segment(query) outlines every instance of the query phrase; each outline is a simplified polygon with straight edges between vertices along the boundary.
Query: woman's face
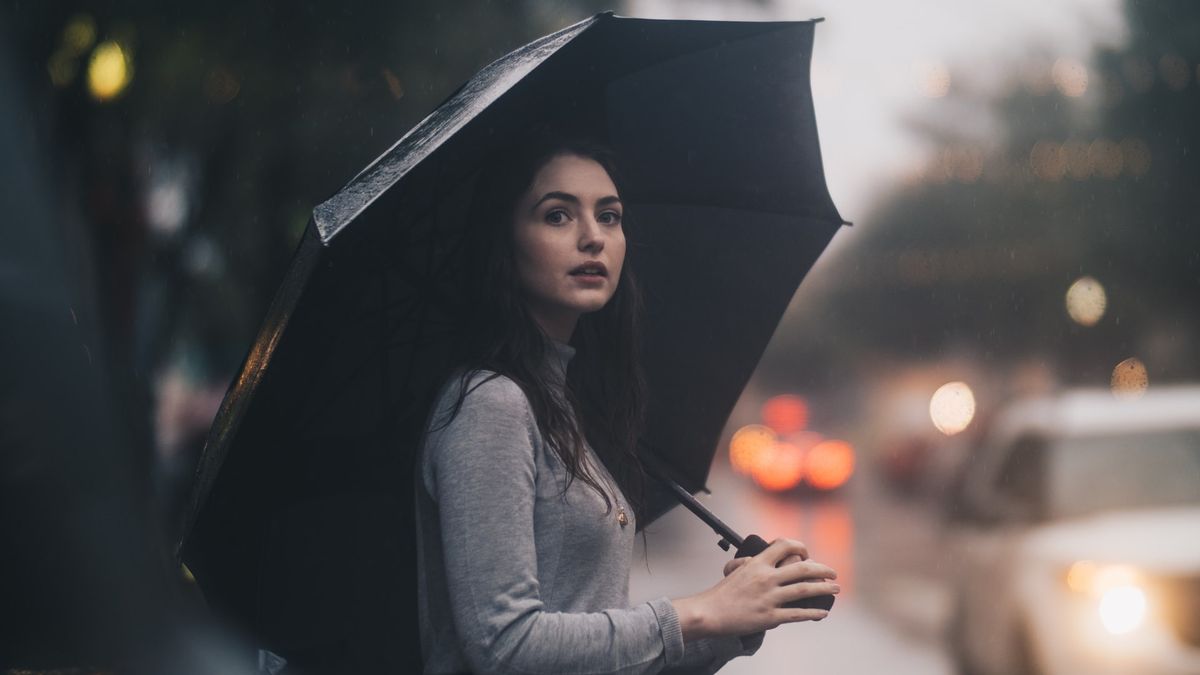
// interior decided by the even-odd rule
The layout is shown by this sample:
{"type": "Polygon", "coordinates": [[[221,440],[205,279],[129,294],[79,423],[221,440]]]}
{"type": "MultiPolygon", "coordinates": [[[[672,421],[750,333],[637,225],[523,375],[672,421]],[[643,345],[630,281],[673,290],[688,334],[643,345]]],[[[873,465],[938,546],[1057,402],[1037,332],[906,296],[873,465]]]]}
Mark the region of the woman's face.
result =
{"type": "Polygon", "coordinates": [[[594,159],[563,153],[552,158],[537,171],[530,186],[518,201],[513,215],[516,271],[520,287],[528,307],[545,332],[556,340],[567,343],[580,315],[601,309],[615,293],[623,264],[626,246],[622,223],[623,208],[614,185],[606,170],[594,159]]]}

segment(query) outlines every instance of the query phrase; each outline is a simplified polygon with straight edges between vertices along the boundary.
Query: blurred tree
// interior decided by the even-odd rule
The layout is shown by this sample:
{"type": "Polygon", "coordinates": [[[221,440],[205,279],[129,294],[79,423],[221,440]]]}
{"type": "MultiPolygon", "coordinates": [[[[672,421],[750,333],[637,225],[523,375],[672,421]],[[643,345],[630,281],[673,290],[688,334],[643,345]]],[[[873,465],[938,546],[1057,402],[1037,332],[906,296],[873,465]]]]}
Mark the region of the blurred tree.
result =
{"type": "Polygon", "coordinates": [[[1152,383],[1200,378],[1200,361],[1191,346],[1200,332],[1195,298],[1200,297],[1200,230],[1191,225],[1200,211],[1198,185],[1200,129],[1194,122],[1200,109],[1200,6],[1181,0],[1166,2],[1130,2],[1125,6],[1132,37],[1125,46],[1100,50],[1092,64],[1077,64],[1049,53],[1033,56],[1004,93],[988,95],[958,86],[913,126],[940,148],[922,172],[888,198],[862,227],[867,230],[844,256],[816,310],[823,324],[786,326],[779,337],[790,347],[763,368],[780,381],[809,382],[815,387],[842,385],[857,366],[866,373],[878,361],[937,359],[952,354],[969,357],[999,372],[1021,359],[1041,359],[1055,367],[1062,383],[1105,387],[1115,364],[1133,355],[1146,362],[1152,383]],[[1096,278],[1106,290],[1107,309],[1096,325],[1084,326],[1069,318],[1064,300],[1068,287],[1083,274],[1096,278]],[[995,121],[1001,132],[988,140],[955,132],[962,111],[995,121]]]}

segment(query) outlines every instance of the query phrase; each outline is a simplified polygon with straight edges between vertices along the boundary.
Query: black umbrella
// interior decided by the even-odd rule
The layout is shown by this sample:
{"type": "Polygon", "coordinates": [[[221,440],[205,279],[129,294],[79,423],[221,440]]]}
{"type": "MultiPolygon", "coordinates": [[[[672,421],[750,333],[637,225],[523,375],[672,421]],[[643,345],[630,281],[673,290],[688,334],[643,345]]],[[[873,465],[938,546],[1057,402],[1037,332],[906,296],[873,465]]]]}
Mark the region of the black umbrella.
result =
{"type": "MultiPolygon", "coordinates": [[[[225,398],[198,469],[184,556],[211,602],[253,632],[263,644],[319,671],[325,663],[381,669],[402,667],[413,654],[395,654],[397,634],[414,628],[410,577],[411,455],[400,439],[414,439],[425,420],[421,401],[431,378],[442,371],[457,301],[453,289],[459,240],[477,169],[488,154],[539,126],[586,132],[607,140],[622,160],[625,210],[642,226],[630,228],[628,254],[647,294],[643,350],[649,391],[648,427],[642,447],[657,474],[677,483],[681,499],[703,489],[721,430],[802,277],[842,223],[824,183],[808,77],[815,22],[722,22],[631,19],[603,13],[534,42],[486,66],[409,133],[318,208],[241,372],[225,398]]],[[[676,502],[671,490],[662,490],[639,523],[644,526],[676,502]]],[[[726,540],[742,547],[741,538],[706,515],[726,540]]]]}

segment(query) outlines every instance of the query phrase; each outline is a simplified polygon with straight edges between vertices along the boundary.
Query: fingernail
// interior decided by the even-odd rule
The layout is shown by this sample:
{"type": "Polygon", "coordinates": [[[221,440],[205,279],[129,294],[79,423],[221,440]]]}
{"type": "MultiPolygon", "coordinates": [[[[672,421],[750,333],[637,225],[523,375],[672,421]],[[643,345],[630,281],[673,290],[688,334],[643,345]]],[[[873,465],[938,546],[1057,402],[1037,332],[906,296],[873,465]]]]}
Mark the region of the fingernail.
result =
{"type": "Polygon", "coordinates": [[[833,584],[833,593],[838,593],[841,591],[841,587],[837,584],[833,584]]]}

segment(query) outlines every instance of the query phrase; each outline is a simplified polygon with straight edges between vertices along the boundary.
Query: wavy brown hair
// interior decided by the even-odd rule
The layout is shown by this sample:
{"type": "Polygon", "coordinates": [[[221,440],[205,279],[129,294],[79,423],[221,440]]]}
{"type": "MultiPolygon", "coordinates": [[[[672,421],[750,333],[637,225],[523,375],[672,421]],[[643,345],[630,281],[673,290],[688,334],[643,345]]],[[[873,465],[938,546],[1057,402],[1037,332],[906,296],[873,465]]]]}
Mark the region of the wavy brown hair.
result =
{"type": "MultiPolygon", "coordinates": [[[[614,295],[602,309],[581,316],[570,342],[577,352],[568,367],[565,399],[555,395],[543,367],[553,347],[524,304],[515,268],[513,211],[538,171],[553,158],[565,154],[593,159],[604,168],[621,195],[623,182],[613,152],[593,139],[544,133],[532,141],[493,154],[480,171],[468,215],[462,280],[467,307],[459,365],[462,369],[458,400],[440,427],[450,423],[461,408],[470,378],[481,371],[492,371],[479,385],[502,374],[515,382],[527,397],[541,434],[569,471],[568,485],[577,478],[599,493],[611,512],[613,502],[583,458],[585,438],[604,461],[641,521],[645,492],[645,475],[635,450],[644,425],[645,387],[638,350],[642,299],[632,267],[625,259],[614,295]]],[[[630,226],[627,210],[622,227],[630,226]]]]}

